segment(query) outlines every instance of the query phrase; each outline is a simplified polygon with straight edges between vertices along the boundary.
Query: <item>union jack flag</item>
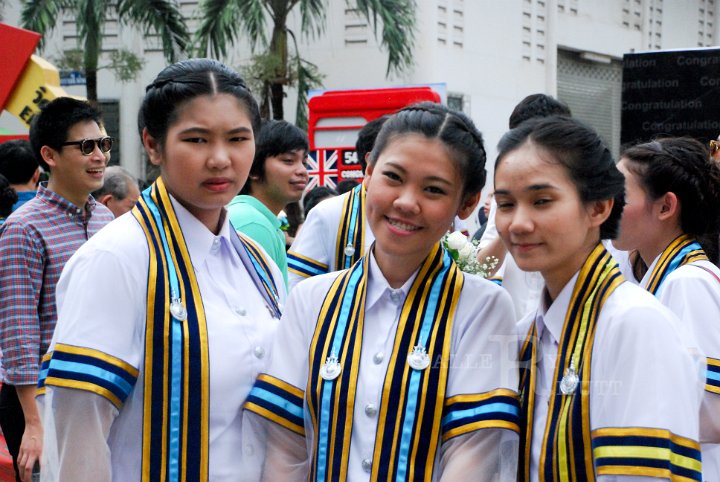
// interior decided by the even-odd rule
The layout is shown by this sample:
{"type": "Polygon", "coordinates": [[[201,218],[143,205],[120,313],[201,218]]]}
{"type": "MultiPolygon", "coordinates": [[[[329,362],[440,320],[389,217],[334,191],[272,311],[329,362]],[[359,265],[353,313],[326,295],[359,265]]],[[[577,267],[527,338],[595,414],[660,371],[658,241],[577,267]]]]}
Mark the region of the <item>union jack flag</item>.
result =
{"type": "Polygon", "coordinates": [[[320,186],[325,186],[336,189],[338,180],[338,158],[339,150],[333,150],[319,149],[310,152],[307,160],[308,164],[308,168],[309,182],[306,190],[309,191],[315,187],[320,186]]]}

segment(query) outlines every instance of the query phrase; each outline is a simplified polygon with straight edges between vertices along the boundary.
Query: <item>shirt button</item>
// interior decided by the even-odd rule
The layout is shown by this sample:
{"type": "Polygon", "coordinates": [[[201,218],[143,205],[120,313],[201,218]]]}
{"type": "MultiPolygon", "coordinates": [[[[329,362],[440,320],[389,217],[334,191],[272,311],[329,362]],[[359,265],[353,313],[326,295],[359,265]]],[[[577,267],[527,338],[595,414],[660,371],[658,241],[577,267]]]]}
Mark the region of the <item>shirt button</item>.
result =
{"type": "Polygon", "coordinates": [[[247,313],[245,309],[241,307],[234,307],[234,310],[237,315],[241,316],[245,316],[247,313]]]}
{"type": "Polygon", "coordinates": [[[365,407],[364,409],[365,413],[368,417],[374,417],[377,413],[377,409],[376,405],[372,403],[368,403],[365,407]]]}
{"type": "Polygon", "coordinates": [[[373,357],[373,362],[377,365],[378,365],[383,362],[384,357],[384,353],[382,352],[377,352],[373,357]]]}
{"type": "Polygon", "coordinates": [[[402,301],[403,295],[402,291],[400,290],[391,290],[390,293],[390,297],[393,302],[397,304],[398,304],[402,301]]]}
{"type": "Polygon", "coordinates": [[[265,354],[265,350],[263,347],[259,346],[256,346],[254,350],[254,354],[256,358],[261,359],[263,358],[265,354]]]}
{"type": "Polygon", "coordinates": [[[372,468],[372,463],[371,459],[367,458],[364,458],[361,463],[362,468],[366,473],[370,473],[372,468]]]}
{"type": "Polygon", "coordinates": [[[220,246],[220,242],[219,238],[214,238],[212,245],[212,249],[213,251],[217,251],[218,250],[220,246]]]}

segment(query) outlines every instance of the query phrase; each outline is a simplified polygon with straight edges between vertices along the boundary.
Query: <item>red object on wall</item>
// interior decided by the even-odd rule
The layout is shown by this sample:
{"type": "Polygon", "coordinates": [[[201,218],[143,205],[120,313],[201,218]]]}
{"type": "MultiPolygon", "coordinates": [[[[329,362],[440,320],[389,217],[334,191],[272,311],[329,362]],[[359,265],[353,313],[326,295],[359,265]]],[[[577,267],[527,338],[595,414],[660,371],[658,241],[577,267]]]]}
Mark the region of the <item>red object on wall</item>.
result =
{"type": "Polygon", "coordinates": [[[0,110],[4,109],[5,104],[13,90],[17,81],[25,68],[28,60],[31,56],[41,38],[40,34],[8,25],[0,22],[0,67],[0,110]]]}
{"type": "Polygon", "coordinates": [[[309,114],[308,123],[308,132],[311,162],[309,189],[319,185],[326,185],[334,188],[336,183],[347,179],[362,180],[363,176],[360,164],[355,154],[355,144],[358,132],[366,123],[386,114],[391,114],[411,104],[423,101],[441,102],[440,94],[428,86],[327,91],[310,99],[308,105],[309,114]]]}

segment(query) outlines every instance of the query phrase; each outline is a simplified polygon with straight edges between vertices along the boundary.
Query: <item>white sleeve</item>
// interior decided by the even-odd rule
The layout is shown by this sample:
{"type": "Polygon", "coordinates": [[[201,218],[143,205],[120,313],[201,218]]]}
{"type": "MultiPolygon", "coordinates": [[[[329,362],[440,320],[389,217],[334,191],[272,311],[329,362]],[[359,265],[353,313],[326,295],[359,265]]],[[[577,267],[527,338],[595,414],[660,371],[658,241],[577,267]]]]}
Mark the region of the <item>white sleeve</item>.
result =
{"type": "MultiPolygon", "coordinates": [[[[668,463],[679,454],[674,447],[695,445],[698,440],[699,414],[702,392],[694,361],[681,341],[673,315],[661,305],[646,306],[637,305],[618,314],[618,319],[606,320],[609,327],[595,340],[594,351],[602,350],[605,356],[594,356],[592,360],[592,381],[590,403],[590,418],[592,422],[592,438],[598,476],[615,476],[623,480],[643,480],[633,475],[652,470],[656,462],[668,463]],[[603,463],[601,453],[609,454],[614,450],[628,450],[628,445],[637,446],[638,452],[651,450],[659,444],[666,444],[674,449],[657,461],[651,455],[643,456],[626,469],[635,471],[632,476],[615,472],[610,461],[603,463]]],[[[699,463],[699,452],[693,455],[684,454],[691,463],[699,463]]],[[[647,294],[639,292],[638,299],[647,294]]]]}
{"type": "Polygon", "coordinates": [[[305,402],[305,390],[308,377],[308,348],[318,314],[319,306],[324,298],[322,289],[316,289],[318,284],[326,286],[325,282],[318,283],[318,278],[298,286],[290,295],[273,344],[272,354],[266,373],[259,376],[245,404],[245,419],[257,440],[256,445],[262,448],[265,459],[262,480],[307,480],[311,441],[305,440],[309,417],[305,402]]]}
{"type": "Polygon", "coordinates": [[[497,203],[493,197],[491,203],[491,207],[490,211],[488,215],[488,219],[487,224],[479,243],[479,247],[482,248],[488,245],[492,241],[498,238],[498,233],[495,222],[495,217],[497,209],[497,203]]]}
{"type": "Polygon", "coordinates": [[[658,295],[659,300],[680,318],[682,327],[690,329],[693,335],[691,348],[698,346],[707,358],[707,363],[700,363],[702,370],[700,377],[705,388],[701,413],[701,431],[700,442],[720,443],[720,400],[720,380],[716,380],[720,372],[720,326],[717,322],[720,311],[720,283],[701,268],[694,266],[684,266],[672,273],[664,282],[658,295]]]}
{"type": "Polygon", "coordinates": [[[452,439],[442,445],[441,465],[442,471],[440,482],[453,482],[463,480],[482,482],[513,482],[517,480],[517,469],[519,442],[517,434],[504,429],[486,429],[481,431],[464,434],[452,439]]]}
{"type": "Polygon", "coordinates": [[[295,238],[288,252],[288,291],[292,290],[300,281],[319,274],[327,273],[331,264],[333,253],[328,252],[328,238],[331,233],[331,229],[337,230],[337,227],[332,228],[327,225],[322,203],[310,212],[301,229],[295,238]]]}
{"type": "Polygon", "coordinates": [[[55,387],[48,387],[46,394],[40,398],[43,408],[44,444],[41,480],[45,481],[72,480],[90,480],[100,482],[110,482],[112,478],[110,451],[107,442],[108,437],[113,421],[118,414],[116,407],[105,398],[86,391],[55,387]]]}
{"type": "Polygon", "coordinates": [[[446,441],[442,444],[442,480],[514,480],[516,476],[519,421],[517,391],[518,380],[517,359],[517,336],[511,299],[505,291],[488,281],[466,275],[466,282],[456,316],[457,327],[453,331],[452,351],[445,409],[443,413],[443,436],[446,441]]]}

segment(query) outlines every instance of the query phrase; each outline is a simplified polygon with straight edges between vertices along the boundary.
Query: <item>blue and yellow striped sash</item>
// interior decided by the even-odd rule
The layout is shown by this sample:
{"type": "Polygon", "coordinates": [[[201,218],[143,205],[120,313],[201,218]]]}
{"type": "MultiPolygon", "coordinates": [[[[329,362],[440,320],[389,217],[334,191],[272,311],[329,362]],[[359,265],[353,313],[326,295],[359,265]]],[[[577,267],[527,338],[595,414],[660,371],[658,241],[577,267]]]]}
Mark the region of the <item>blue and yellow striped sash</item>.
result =
{"type": "Polygon", "coordinates": [[[720,360],[708,357],[706,360],[707,362],[707,370],[706,383],[705,387],[706,391],[714,393],[720,395],[720,360]]]}
{"type": "Polygon", "coordinates": [[[645,288],[651,293],[656,295],[666,277],[678,267],[701,260],[709,260],[699,243],[687,234],[683,234],[672,241],[661,254],[657,262],[649,276],[645,288]]]}
{"type": "Polygon", "coordinates": [[[182,480],[208,481],[209,385],[209,360],[205,314],[195,274],[186,244],[163,180],[159,178],[151,187],[144,191],[132,212],[146,235],[149,251],[144,372],[144,399],[142,481],[164,480],[172,482],[182,480]],[[171,299],[180,297],[187,309],[187,318],[181,321],[170,314],[171,299]]]}
{"type": "MultiPolygon", "coordinates": [[[[411,287],[401,312],[392,353],[383,387],[372,467],[371,480],[430,480],[441,435],[451,338],[452,322],[463,283],[463,275],[438,243],[423,264],[411,287]],[[434,362],[424,371],[413,370],[405,360],[416,345],[423,345],[434,362]]],[[[314,433],[314,445],[310,481],[344,481],[347,477],[347,454],[350,447],[362,338],[369,259],[365,258],[336,279],[324,300],[310,348],[309,377],[306,393],[308,409],[314,433]],[[322,365],[331,354],[336,354],[342,367],[341,375],[336,380],[324,380],[319,375],[322,365]]],[[[455,428],[451,423],[455,415],[462,415],[468,424],[479,422],[469,414],[449,411],[448,432],[455,428]]]]}
{"type": "Polygon", "coordinates": [[[319,275],[324,274],[329,272],[329,266],[326,264],[318,262],[308,257],[295,252],[291,250],[287,251],[288,263],[288,271],[306,278],[319,275]]]}
{"type": "Polygon", "coordinates": [[[359,184],[347,194],[349,194],[344,203],[339,226],[336,244],[335,269],[338,270],[348,269],[364,255],[365,207],[365,190],[363,185],[359,184]],[[352,255],[345,254],[345,248],[351,246],[355,249],[352,255]]]}
{"type": "Polygon", "coordinates": [[[243,407],[300,435],[305,436],[304,419],[304,391],[268,374],[260,374],[257,379],[243,407]]]}
{"type": "MultiPolygon", "coordinates": [[[[590,371],[595,326],[604,302],[624,280],[615,261],[602,245],[598,244],[585,261],[577,278],[564,323],[556,363],[542,448],[538,466],[541,481],[570,481],[595,480],[595,476],[590,439],[590,425],[589,402],[591,376],[590,371]],[[569,395],[562,395],[559,389],[560,382],[572,360],[580,380],[576,391],[569,395]]],[[[537,355],[535,322],[533,322],[520,354],[521,366],[520,376],[521,384],[522,426],[519,474],[519,480],[530,481],[531,450],[537,355]]]]}
{"type": "Polygon", "coordinates": [[[594,430],[592,434],[593,455],[598,475],[630,475],[663,478],[673,481],[701,481],[701,449],[697,442],[678,436],[667,430],[638,427],[628,428],[605,428],[594,430]]]}
{"type": "Polygon", "coordinates": [[[45,386],[53,386],[83,390],[97,394],[107,399],[120,409],[133,389],[138,376],[138,370],[134,367],[119,359],[97,350],[58,343],[54,346],[54,350],[46,354],[42,361],[38,386],[38,395],[45,394],[45,386]]]}

